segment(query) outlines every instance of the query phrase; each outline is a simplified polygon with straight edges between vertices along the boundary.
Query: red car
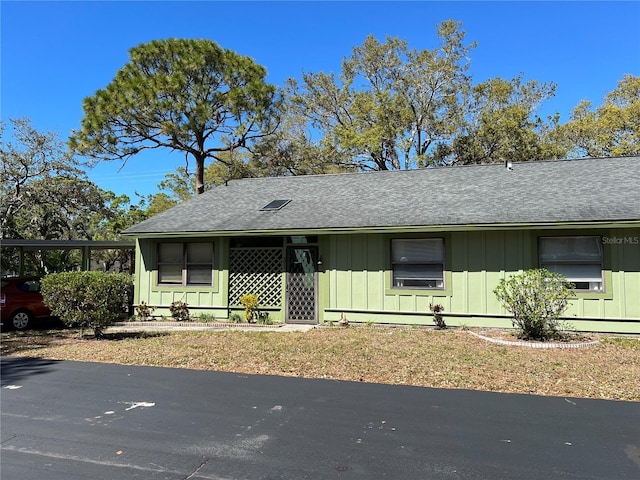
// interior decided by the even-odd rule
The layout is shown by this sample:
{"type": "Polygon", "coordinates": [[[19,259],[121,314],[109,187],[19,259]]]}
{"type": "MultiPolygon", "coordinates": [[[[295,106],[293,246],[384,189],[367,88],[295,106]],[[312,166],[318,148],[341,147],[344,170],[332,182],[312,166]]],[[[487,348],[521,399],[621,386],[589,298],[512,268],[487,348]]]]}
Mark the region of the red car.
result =
{"type": "Polygon", "coordinates": [[[0,315],[2,324],[21,330],[26,328],[32,324],[35,319],[48,318],[52,315],[48,307],[44,305],[42,296],[40,292],[40,278],[36,277],[8,277],[0,279],[0,315]]]}

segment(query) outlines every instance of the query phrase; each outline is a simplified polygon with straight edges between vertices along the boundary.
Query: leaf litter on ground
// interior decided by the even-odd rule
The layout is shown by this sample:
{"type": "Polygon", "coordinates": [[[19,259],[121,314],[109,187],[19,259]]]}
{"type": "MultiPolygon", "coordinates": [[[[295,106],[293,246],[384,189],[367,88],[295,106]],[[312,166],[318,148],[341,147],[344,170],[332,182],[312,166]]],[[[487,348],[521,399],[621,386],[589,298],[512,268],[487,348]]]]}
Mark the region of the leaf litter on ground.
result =
{"type": "Polygon", "coordinates": [[[2,332],[0,346],[3,355],[24,356],[63,360],[86,361],[208,370],[253,374],[277,375],[440,388],[453,388],[554,396],[640,401],[640,338],[622,338],[599,336],[601,341],[596,346],[574,349],[532,349],[491,344],[460,330],[443,330],[334,327],[315,329],[308,332],[246,331],[229,331],[106,333],[106,340],[95,340],[87,336],[80,337],[77,330],[17,332],[2,332]]]}

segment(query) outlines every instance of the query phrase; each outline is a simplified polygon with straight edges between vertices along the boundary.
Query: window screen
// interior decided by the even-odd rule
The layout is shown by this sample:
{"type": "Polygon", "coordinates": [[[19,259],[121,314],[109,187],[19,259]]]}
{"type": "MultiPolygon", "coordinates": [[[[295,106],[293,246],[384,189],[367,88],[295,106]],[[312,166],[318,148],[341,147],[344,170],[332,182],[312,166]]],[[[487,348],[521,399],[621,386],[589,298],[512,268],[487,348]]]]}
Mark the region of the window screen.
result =
{"type": "Polygon", "coordinates": [[[183,279],[182,275],[183,269],[183,243],[161,243],[158,247],[158,283],[165,284],[183,284],[183,279]]]}
{"type": "Polygon", "coordinates": [[[596,236],[574,236],[570,237],[541,237],[539,243],[539,263],[541,267],[553,272],[563,274],[571,283],[575,284],[577,290],[603,291],[603,279],[602,270],[603,254],[601,237],[596,236]]]}
{"type": "Polygon", "coordinates": [[[407,288],[444,288],[444,242],[442,238],[434,238],[430,239],[392,239],[392,282],[394,287],[407,288]]]}
{"type": "Polygon", "coordinates": [[[158,284],[189,285],[212,285],[213,281],[213,244],[206,242],[198,242],[180,243],[176,242],[174,243],[160,243],[158,246],[158,284]]]}

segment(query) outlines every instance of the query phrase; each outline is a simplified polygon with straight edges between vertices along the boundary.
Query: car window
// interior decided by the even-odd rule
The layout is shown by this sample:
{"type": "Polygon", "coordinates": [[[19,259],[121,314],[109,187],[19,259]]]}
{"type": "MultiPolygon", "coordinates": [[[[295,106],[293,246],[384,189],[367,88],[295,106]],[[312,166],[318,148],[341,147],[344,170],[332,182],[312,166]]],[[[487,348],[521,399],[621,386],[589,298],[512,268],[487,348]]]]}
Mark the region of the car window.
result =
{"type": "Polygon", "coordinates": [[[23,291],[28,292],[39,292],[40,290],[40,281],[38,280],[29,280],[21,284],[19,288],[23,291]]]}

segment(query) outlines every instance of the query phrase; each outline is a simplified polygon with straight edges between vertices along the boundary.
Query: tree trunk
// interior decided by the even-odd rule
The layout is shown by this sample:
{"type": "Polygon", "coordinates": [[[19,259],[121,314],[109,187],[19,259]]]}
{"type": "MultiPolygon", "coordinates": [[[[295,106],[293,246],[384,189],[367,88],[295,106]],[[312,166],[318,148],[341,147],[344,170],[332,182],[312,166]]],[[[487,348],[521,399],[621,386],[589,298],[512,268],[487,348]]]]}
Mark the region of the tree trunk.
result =
{"type": "Polygon", "coordinates": [[[196,164],[195,175],[196,181],[195,194],[198,195],[204,193],[204,163],[205,157],[197,155],[196,158],[196,164]]]}

